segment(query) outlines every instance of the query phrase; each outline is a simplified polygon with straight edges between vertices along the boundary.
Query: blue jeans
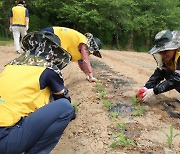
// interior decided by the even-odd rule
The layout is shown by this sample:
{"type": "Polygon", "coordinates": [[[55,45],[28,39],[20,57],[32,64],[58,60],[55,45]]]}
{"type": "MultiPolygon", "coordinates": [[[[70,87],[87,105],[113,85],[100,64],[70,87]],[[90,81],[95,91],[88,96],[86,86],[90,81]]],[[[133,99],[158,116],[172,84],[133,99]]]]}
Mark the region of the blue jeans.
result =
{"type": "Polygon", "coordinates": [[[12,127],[11,128],[9,134],[0,140],[0,154],[20,154],[24,152],[28,154],[49,154],[53,149],[58,142],[65,129],[69,123],[70,121],[74,116],[74,110],[72,106],[68,100],[63,98],[50,103],[39,109],[34,112],[27,117],[23,118],[19,123],[12,127]]]}

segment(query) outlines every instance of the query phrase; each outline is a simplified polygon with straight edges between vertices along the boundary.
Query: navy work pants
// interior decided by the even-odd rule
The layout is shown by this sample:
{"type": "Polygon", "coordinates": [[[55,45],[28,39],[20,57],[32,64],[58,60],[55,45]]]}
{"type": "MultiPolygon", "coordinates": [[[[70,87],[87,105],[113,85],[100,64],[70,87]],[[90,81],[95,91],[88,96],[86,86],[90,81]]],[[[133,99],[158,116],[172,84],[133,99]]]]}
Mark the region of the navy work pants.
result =
{"type": "Polygon", "coordinates": [[[63,132],[72,118],[74,117],[74,110],[72,106],[68,100],[66,99],[60,99],[50,103],[39,109],[34,112],[27,117],[23,118],[19,123],[14,126],[10,128],[10,130],[9,134],[0,140],[0,154],[20,154],[24,152],[28,154],[46,154],[50,153],[58,142],[63,132]]]}

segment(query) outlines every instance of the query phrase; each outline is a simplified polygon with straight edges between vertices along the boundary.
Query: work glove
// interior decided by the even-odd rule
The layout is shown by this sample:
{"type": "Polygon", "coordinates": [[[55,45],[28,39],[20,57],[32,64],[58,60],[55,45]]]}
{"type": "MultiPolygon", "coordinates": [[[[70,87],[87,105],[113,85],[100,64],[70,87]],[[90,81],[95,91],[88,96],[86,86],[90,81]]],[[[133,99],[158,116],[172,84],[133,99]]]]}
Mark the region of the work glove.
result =
{"type": "Polygon", "coordinates": [[[154,92],[152,87],[151,89],[147,89],[143,94],[143,100],[142,98],[143,102],[145,102],[154,95],[154,92]]]}
{"type": "Polygon", "coordinates": [[[26,30],[30,29],[29,28],[28,24],[27,26],[26,24],[26,30]]]}
{"type": "Polygon", "coordinates": [[[96,82],[98,80],[96,78],[87,76],[86,79],[90,82],[96,82]]]}
{"type": "Polygon", "coordinates": [[[64,89],[64,92],[63,93],[59,95],[53,94],[52,95],[55,101],[56,100],[61,98],[65,98],[69,100],[71,104],[71,98],[69,94],[69,91],[66,86],[64,89]]]}
{"type": "Polygon", "coordinates": [[[136,96],[136,98],[141,99],[143,98],[143,93],[148,89],[145,87],[138,89],[136,96]]]}
{"type": "Polygon", "coordinates": [[[10,33],[12,30],[12,26],[10,26],[9,29],[10,33]]]}

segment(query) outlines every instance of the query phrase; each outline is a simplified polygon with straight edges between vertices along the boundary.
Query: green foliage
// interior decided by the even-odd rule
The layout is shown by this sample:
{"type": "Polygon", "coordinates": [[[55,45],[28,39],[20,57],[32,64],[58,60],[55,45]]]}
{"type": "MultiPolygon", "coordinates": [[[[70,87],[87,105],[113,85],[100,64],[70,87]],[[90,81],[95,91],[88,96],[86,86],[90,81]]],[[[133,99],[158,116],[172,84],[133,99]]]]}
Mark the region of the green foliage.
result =
{"type": "MultiPolygon", "coordinates": [[[[157,32],[163,29],[180,30],[180,11],[179,0],[145,0],[141,1],[133,0],[85,0],[84,1],[80,0],[55,0],[51,1],[41,0],[32,0],[27,2],[27,8],[29,9],[30,17],[30,21],[29,32],[41,29],[50,26],[63,26],[72,28],[77,30],[82,33],[91,32],[95,36],[99,37],[102,41],[105,46],[106,47],[114,49],[133,49],[139,51],[146,51],[153,46],[152,41],[153,43],[154,36],[157,32]]],[[[8,29],[9,25],[9,15],[11,8],[15,5],[13,0],[0,0],[0,36],[12,37],[8,29]]]]}
{"type": "Polygon", "coordinates": [[[114,134],[113,139],[115,139],[117,140],[113,142],[110,146],[112,148],[114,148],[118,145],[122,145],[123,147],[127,147],[131,145],[135,148],[136,147],[138,146],[131,140],[130,139],[126,139],[125,135],[123,133],[119,133],[115,135],[114,134]]]}
{"type": "Polygon", "coordinates": [[[172,148],[173,143],[172,143],[174,138],[180,135],[180,133],[176,134],[173,136],[173,127],[174,126],[170,125],[170,134],[168,134],[164,131],[162,129],[162,131],[166,137],[169,149],[170,148],[172,148]]]}

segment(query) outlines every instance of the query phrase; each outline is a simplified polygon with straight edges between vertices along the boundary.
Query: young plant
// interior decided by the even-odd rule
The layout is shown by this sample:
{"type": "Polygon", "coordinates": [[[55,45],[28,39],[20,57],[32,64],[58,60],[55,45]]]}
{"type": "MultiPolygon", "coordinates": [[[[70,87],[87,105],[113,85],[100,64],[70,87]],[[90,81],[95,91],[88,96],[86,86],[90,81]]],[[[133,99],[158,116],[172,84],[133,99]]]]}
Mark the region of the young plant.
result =
{"type": "Polygon", "coordinates": [[[112,107],[111,103],[109,101],[105,100],[103,100],[103,103],[104,107],[108,108],[110,110],[112,107]]]}
{"type": "Polygon", "coordinates": [[[137,146],[134,141],[130,140],[131,139],[126,139],[125,135],[123,133],[119,133],[113,136],[113,140],[114,140],[116,139],[117,140],[113,142],[110,146],[111,148],[115,148],[116,146],[121,145],[124,147],[127,147],[131,145],[135,148],[137,146]]]}
{"type": "Polygon", "coordinates": [[[116,112],[110,112],[110,116],[115,119],[119,117],[117,116],[120,115],[116,112]]]}
{"type": "Polygon", "coordinates": [[[131,115],[134,116],[142,116],[144,114],[145,110],[143,106],[142,107],[138,99],[134,96],[132,98],[132,106],[133,106],[135,110],[131,115]]]}
{"type": "Polygon", "coordinates": [[[105,90],[103,90],[100,92],[99,99],[102,100],[105,98],[105,97],[107,93],[105,90]]]}
{"type": "Polygon", "coordinates": [[[132,104],[133,108],[135,106],[137,106],[137,99],[134,95],[132,98],[132,104]]]}
{"type": "Polygon", "coordinates": [[[143,115],[145,111],[144,106],[143,108],[140,104],[139,106],[135,107],[135,111],[130,115],[133,116],[142,116],[143,115]]]}
{"type": "Polygon", "coordinates": [[[124,123],[118,122],[117,125],[118,130],[127,130],[127,127],[124,123]]]}
{"type": "Polygon", "coordinates": [[[103,91],[104,91],[102,84],[98,82],[96,82],[94,86],[95,87],[97,92],[99,93],[103,91]]]}
{"type": "Polygon", "coordinates": [[[173,127],[174,126],[170,125],[170,134],[168,134],[164,131],[163,130],[161,131],[165,134],[167,141],[169,149],[170,148],[172,148],[173,143],[172,143],[174,138],[180,135],[180,133],[178,133],[173,136],[173,127]]]}

